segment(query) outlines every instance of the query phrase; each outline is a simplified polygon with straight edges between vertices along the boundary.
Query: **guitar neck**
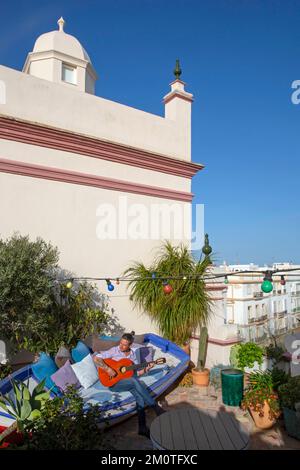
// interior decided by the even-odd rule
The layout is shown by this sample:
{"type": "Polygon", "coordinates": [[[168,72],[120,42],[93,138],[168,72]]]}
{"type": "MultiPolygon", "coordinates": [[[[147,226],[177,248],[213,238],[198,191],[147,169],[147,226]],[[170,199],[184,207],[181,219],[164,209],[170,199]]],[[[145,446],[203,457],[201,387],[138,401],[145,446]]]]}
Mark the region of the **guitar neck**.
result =
{"type": "Polygon", "coordinates": [[[126,366],[126,370],[137,370],[145,368],[148,364],[155,363],[155,361],[151,361],[153,362],[144,362],[140,364],[133,364],[129,366],[126,366]]]}

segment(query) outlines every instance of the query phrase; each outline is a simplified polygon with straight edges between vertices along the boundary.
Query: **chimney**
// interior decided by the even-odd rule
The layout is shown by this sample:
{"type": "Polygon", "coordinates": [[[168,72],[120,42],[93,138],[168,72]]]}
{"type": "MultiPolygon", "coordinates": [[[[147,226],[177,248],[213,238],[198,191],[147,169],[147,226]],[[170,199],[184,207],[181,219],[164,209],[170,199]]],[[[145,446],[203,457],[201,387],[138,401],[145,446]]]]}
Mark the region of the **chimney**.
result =
{"type": "Polygon", "coordinates": [[[171,90],[163,99],[165,106],[165,118],[178,122],[179,130],[181,135],[183,134],[186,139],[186,155],[188,160],[191,160],[191,105],[193,101],[193,95],[185,91],[185,83],[179,78],[182,72],[180,66],[179,61],[177,58],[174,72],[175,80],[170,84],[171,90]]]}

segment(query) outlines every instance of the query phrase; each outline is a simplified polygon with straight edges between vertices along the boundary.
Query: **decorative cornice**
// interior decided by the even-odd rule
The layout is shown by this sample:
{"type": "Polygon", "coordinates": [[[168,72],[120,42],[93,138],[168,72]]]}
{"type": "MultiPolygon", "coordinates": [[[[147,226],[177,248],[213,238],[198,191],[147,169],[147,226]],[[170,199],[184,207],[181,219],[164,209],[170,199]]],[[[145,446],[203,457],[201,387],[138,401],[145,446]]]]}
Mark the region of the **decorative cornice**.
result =
{"type": "Polygon", "coordinates": [[[193,95],[185,93],[178,91],[173,91],[171,92],[163,98],[164,105],[165,104],[166,104],[172,100],[173,98],[177,97],[191,103],[194,101],[193,95]]]}
{"type": "Polygon", "coordinates": [[[103,189],[117,191],[167,199],[176,200],[186,202],[191,202],[193,194],[189,193],[133,183],[77,172],[38,165],[30,164],[22,162],[0,158],[0,172],[9,173],[24,176],[50,180],[67,183],[87,186],[91,186],[103,189]]]}
{"type": "MultiPolygon", "coordinates": [[[[214,344],[222,346],[227,346],[235,344],[241,342],[239,338],[232,338],[224,340],[215,338],[211,338],[209,336],[208,340],[208,343],[214,344]]],[[[195,335],[191,336],[191,340],[192,339],[200,340],[200,336],[198,335],[195,335]]]]}
{"type": "Polygon", "coordinates": [[[60,129],[58,129],[24,121],[18,120],[4,116],[0,116],[0,138],[16,141],[42,147],[45,147],[92,157],[117,163],[187,178],[191,178],[200,170],[204,168],[203,165],[185,161],[150,152],[144,150],[102,140],[60,129]]]}

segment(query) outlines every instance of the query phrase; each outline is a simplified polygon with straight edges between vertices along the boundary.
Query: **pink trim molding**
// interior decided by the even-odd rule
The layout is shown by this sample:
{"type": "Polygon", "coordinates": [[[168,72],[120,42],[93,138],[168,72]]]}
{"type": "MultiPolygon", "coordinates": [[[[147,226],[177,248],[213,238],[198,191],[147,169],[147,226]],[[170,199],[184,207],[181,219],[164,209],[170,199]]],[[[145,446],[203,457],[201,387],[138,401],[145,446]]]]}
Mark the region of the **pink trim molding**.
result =
{"type": "Polygon", "coordinates": [[[0,172],[2,172],[31,177],[52,180],[66,183],[77,184],[87,186],[92,186],[103,189],[112,190],[149,196],[182,201],[187,202],[191,202],[193,194],[189,193],[133,183],[83,173],[49,167],[0,158],[0,172]]]}
{"type": "MultiPolygon", "coordinates": [[[[208,338],[208,343],[216,344],[222,346],[226,346],[238,343],[240,343],[240,340],[237,338],[233,338],[225,340],[218,339],[214,338],[208,338]]],[[[199,340],[199,336],[195,335],[196,336],[191,336],[191,339],[194,339],[199,340]]]]}
{"type": "Polygon", "coordinates": [[[45,147],[92,157],[113,162],[142,168],[155,171],[191,179],[198,171],[204,169],[203,165],[173,158],[139,149],[94,138],[64,130],[49,127],[38,124],[18,120],[11,118],[0,116],[0,138],[16,141],[42,147],[45,147]]]}
{"type": "Polygon", "coordinates": [[[172,100],[173,98],[177,97],[189,102],[191,103],[195,100],[191,97],[189,97],[184,94],[179,92],[180,91],[172,91],[174,92],[170,92],[170,94],[165,97],[163,101],[165,105],[166,104],[172,100]]]}

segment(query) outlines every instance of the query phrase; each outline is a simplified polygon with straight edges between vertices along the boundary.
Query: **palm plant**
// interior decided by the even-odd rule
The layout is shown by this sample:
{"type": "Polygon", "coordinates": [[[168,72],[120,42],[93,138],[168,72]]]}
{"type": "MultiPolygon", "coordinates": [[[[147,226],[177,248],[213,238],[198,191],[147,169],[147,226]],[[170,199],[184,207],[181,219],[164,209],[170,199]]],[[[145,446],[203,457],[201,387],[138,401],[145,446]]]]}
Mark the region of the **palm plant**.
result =
{"type": "Polygon", "coordinates": [[[211,299],[205,287],[204,276],[208,271],[212,260],[207,256],[196,263],[187,246],[181,245],[176,247],[167,241],[163,245],[152,265],[147,268],[142,262],[136,262],[124,272],[129,279],[129,287],[131,291],[130,299],[134,302],[134,306],[147,314],[157,325],[162,336],[181,345],[189,339],[193,331],[200,327],[208,324],[211,312],[211,299]],[[173,288],[170,293],[165,293],[162,284],[163,279],[173,288]]]}

